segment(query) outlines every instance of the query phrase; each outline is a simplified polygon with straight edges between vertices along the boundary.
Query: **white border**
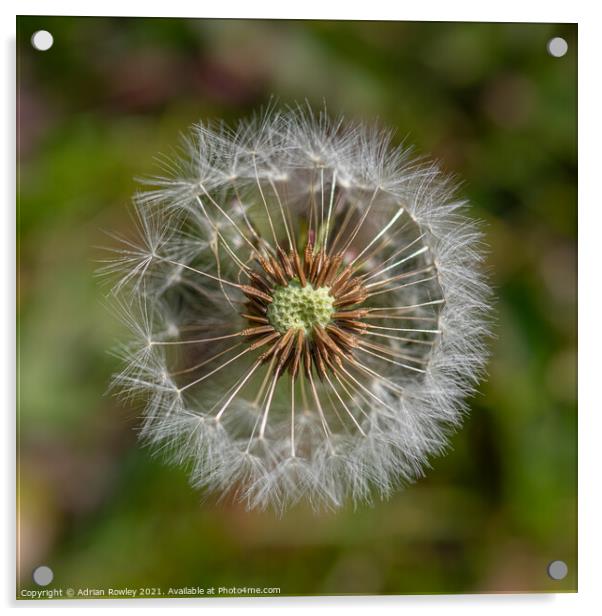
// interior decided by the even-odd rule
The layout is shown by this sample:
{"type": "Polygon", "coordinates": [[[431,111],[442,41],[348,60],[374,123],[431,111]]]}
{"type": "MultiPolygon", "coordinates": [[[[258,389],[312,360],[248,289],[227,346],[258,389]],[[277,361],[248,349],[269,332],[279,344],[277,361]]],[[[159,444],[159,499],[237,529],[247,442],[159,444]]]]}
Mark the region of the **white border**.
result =
{"type": "Polygon", "coordinates": [[[600,16],[593,2],[574,0],[570,2],[510,0],[492,3],[464,0],[412,3],[374,0],[364,3],[327,3],[322,0],[306,0],[302,3],[246,2],[211,3],[175,0],[151,5],[148,1],[106,0],[98,4],[56,0],[51,3],[40,1],[7,2],[3,7],[1,23],[5,95],[1,97],[2,171],[1,179],[6,199],[0,211],[0,228],[4,236],[2,243],[2,319],[1,388],[7,395],[7,404],[2,406],[5,450],[0,458],[7,467],[2,474],[3,504],[0,513],[4,535],[0,574],[3,601],[16,609],[59,608],[94,608],[117,610],[167,609],[180,608],[208,610],[241,607],[252,613],[286,607],[294,611],[343,608],[347,614],[363,613],[373,606],[392,613],[407,609],[428,613],[445,610],[446,616],[463,615],[470,613],[518,613],[545,614],[566,613],[567,609],[590,609],[598,603],[601,537],[600,454],[599,437],[602,433],[602,402],[594,396],[598,370],[597,351],[602,343],[598,321],[600,308],[600,254],[596,250],[601,242],[600,166],[601,162],[600,100],[600,16]],[[579,593],[552,595],[480,595],[408,597],[263,599],[247,600],[228,599],[178,602],[173,601],[49,602],[27,603],[14,601],[14,438],[14,289],[15,277],[14,242],[15,152],[14,51],[16,14],[219,17],[422,20],[427,21],[504,21],[579,22],[579,292],[579,330],[586,333],[579,342],[579,397],[581,414],[579,432],[579,593]]]}
{"type": "Polygon", "coordinates": [[[326,2],[322,0],[307,0],[299,3],[258,0],[251,2],[241,0],[211,3],[181,0],[172,0],[168,3],[152,3],[141,0],[107,0],[100,3],[84,3],[72,0],[53,0],[50,8],[49,3],[42,0],[23,0],[15,3],[17,14],[151,16],[266,18],[310,19],[414,20],[431,21],[499,21],[572,22],[578,21],[580,2],[560,2],[556,0],[548,0],[544,3],[514,0],[492,3],[464,0],[449,2],[442,0],[431,0],[427,3],[407,2],[392,2],[388,0],[372,0],[368,3],[352,2],[326,2]]]}

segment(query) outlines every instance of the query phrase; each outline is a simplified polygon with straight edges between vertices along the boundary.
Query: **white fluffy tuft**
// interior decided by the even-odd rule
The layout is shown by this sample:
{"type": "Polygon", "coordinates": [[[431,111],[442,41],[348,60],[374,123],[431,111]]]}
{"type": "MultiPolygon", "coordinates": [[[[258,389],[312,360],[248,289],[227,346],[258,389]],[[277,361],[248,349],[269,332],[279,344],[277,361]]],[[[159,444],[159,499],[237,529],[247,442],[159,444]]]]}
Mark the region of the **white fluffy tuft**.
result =
{"type": "Polygon", "coordinates": [[[141,396],[147,401],[140,437],[174,463],[189,465],[193,486],[234,495],[250,508],[272,506],[279,510],[305,499],[316,508],[338,508],[348,500],[370,502],[376,496],[387,497],[398,486],[421,476],[431,455],[444,451],[450,431],[460,425],[467,396],[473,393],[486,364],[490,291],[482,272],[483,237],[477,224],[466,216],[466,203],[457,200],[453,183],[432,163],[413,159],[408,149],[392,147],[389,132],[337,120],[301,107],[281,113],[271,110],[233,128],[196,124],[174,155],[160,158],[161,173],[144,181],[147,190],[135,196],[137,238],[120,238],[121,246],[104,270],[117,276],[113,291],[119,299],[118,310],[132,332],[132,341],[119,347],[126,366],[113,382],[125,396],[141,396]],[[358,360],[326,379],[314,375],[315,393],[307,379],[292,380],[287,373],[276,380],[270,397],[273,369],[268,363],[254,368],[256,355],[238,332],[250,326],[241,315],[244,298],[240,290],[255,252],[268,256],[307,235],[312,227],[333,244],[347,217],[352,220],[339,243],[348,242],[346,262],[357,265],[357,273],[376,293],[368,305],[374,310],[365,345],[353,353],[358,360]],[[267,403],[265,430],[259,430],[267,403]]]}

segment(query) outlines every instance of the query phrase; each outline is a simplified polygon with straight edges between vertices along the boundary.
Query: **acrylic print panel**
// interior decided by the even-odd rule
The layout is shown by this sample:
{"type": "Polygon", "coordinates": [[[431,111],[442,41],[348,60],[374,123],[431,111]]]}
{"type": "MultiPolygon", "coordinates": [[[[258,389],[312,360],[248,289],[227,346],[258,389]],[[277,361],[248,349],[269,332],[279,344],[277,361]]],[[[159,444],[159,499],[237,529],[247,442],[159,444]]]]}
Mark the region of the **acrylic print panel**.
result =
{"type": "Polygon", "coordinates": [[[576,591],[576,96],[577,28],[567,24],[271,21],[19,16],[18,21],[18,230],[19,236],[18,599],[516,592],[576,591]]]}

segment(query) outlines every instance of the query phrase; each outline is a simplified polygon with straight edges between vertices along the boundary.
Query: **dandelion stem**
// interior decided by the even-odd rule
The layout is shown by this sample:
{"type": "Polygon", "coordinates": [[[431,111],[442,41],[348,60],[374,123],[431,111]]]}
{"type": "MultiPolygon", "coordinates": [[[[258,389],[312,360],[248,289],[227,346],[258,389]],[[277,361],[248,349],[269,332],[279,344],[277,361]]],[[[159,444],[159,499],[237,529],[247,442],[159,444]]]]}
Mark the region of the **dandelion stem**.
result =
{"type": "Polygon", "coordinates": [[[424,253],[428,250],[428,246],[423,246],[408,256],[401,259],[388,266],[377,271],[371,274],[365,278],[365,281],[369,280],[390,270],[424,253]]]}
{"type": "Polygon", "coordinates": [[[355,239],[360,230],[364,223],[373,205],[376,196],[380,188],[377,186],[374,191],[370,200],[360,219],[350,237],[342,251],[345,254],[355,239]]]}
{"type": "Polygon", "coordinates": [[[382,237],[404,212],[404,208],[399,208],[392,218],[367,245],[366,245],[362,251],[358,253],[356,257],[352,260],[350,264],[353,265],[361,258],[370,247],[382,237]]]}
{"type": "MultiPolygon", "coordinates": [[[[359,349],[361,351],[388,362],[399,366],[409,370],[421,373],[425,372],[424,370],[408,365],[404,363],[398,362],[383,355],[381,355],[369,350],[363,346],[360,346],[359,349]]],[[[416,360],[410,360],[413,361],[418,361],[416,360]]]]}
{"type": "Polygon", "coordinates": [[[247,243],[253,252],[256,250],[254,245],[249,239],[241,230],[232,218],[223,209],[215,200],[205,188],[201,182],[200,186],[203,191],[210,201],[218,210],[230,223],[238,233],[243,240],[247,243]]]}
{"type": "Polygon", "coordinates": [[[151,345],[156,346],[184,345],[208,342],[212,342],[237,337],[243,335],[242,331],[226,335],[208,338],[195,339],[189,340],[167,341],[151,341],[151,345]]]}
{"type": "Polygon", "coordinates": [[[330,430],[328,426],[318,394],[316,388],[311,372],[311,369],[307,371],[309,381],[316,404],[319,412],[320,418],[327,442],[330,450],[334,453],[330,436],[330,430]]]}
{"type": "Polygon", "coordinates": [[[222,415],[235,397],[245,384],[251,377],[257,369],[262,363],[258,360],[253,365],[246,375],[238,385],[234,391],[229,397],[215,417],[215,421],[219,421],[222,415]]]}
{"type": "Polygon", "coordinates": [[[279,245],[269,208],[263,191],[259,177],[256,158],[256,154],[254,152],[252,156],[253,160],[253,164],[255,172],[255,176],[258,189],[264,206],[275,245],[279,248],[279,245]]]}
{"type": "Polygon", "coordinates": [[[355,418],[334,386],[332,382],[327,373],[325,375],[327,381],[341,404],[359,431],[363,436],[366,436],[365,432],[355,418]]]}
{"type": "Polygon", "coordinates": [[[324,250],[328,253],[328,242],[330,227],[332,211],[336,186],[336,169],[333,170],[331,185],[331,190],[328,209],[326,227],[324,241],[324,250]]]}
{"type": "Polygon", "coordinates": [[[291,456],[295,458],[295,379],[296,381],[294,374],[291,377],[291,456]]]}

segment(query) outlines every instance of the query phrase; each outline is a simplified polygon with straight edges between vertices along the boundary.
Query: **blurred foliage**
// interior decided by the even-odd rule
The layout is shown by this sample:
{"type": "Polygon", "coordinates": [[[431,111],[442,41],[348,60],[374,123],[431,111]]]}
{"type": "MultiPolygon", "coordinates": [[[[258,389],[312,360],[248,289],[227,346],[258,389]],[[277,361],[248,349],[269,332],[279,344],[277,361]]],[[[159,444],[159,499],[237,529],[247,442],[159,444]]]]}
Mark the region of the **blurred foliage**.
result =
{"type": "Polygon", "coordinates": [[[419,593],[576,590],[576,249],[577,200],[576,133],[576,25],[523,24],[242,21],[57,17],[18,17],[19,190],[18,194],[20,402],[19,429],[19,563],[22,587],[32,587],[31,570],[41,563],[53,567],[56,587],[169,586],[280,586],[283,594],[360,593],[419,593]],[[422,153],[430,153],[464,181],[461,191],[472,203],[472,213],[485,221],[498,320],[488,376],[447,456],[434,459],[429,475],[387,502],[315,516],[302,505],[278,519],[271,512],[253,513],[195,492],[187,485],[185,470],[166,467],[135,443],[136,407],[125,408],[105,390],[117,361],[106,352],[122,334],[93,275],[103,252],[95,247],[112,243],[102,231],[129,228],[128,199],[137,188],[133,178],[154,171],[153,154],[168,151],[189,124],[203,118],[237,119],[266,103],[273,94],[281,105],[303,100],[355,118],[379,119],[422,153]],[[30,46],[30,34],[43,27],[54,34],[53,49],[39,53],[30,46]],[[546,54],[546,42],[555,35],[568,40],[569,54],[559,59],[546,54]],[[554,559],[566,560],[570,573],[564,581],[550,581],[545,568],[554,559]]]}

